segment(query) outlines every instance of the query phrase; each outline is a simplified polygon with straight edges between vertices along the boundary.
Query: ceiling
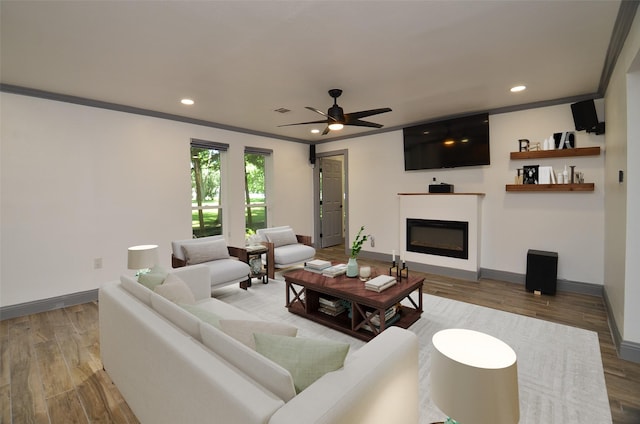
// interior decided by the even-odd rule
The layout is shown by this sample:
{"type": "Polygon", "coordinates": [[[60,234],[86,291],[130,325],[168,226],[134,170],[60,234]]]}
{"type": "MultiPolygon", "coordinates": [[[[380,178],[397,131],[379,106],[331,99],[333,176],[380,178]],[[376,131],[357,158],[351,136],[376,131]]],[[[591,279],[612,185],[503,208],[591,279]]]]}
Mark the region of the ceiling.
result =
{"type": "Polygon", "coordinates": [[[310,133],[311,128],[325,129],[323,124],[279,127],[284,124],[318,120],[324,117],[304,107],[309,106],[325,111],[333,104],[327,90],[340,87],[344,92],[337,102],[347,112],[386,107],[393,111],[364,119],[382,124],[385,130],[466,113],[496,110],[519,105],[598,94],[620,1],[521,1],[265,1],[0,1],[1,26],[0,73],[4,91],[11,87],[88,99],[102,105],[111,104],[204,121],[209,125],[311,143],[366,134],[377,130],[349,126],[324,136],[310,133]],[[528,86],[524,92],[512,93],[508,90],[519,83],[528,86]],[[186,107],[179,102],[184,97],[192,98],[196,104],[186,107]],[[280,108],[291,110],[285,114],[274,111],[280,108]]]}

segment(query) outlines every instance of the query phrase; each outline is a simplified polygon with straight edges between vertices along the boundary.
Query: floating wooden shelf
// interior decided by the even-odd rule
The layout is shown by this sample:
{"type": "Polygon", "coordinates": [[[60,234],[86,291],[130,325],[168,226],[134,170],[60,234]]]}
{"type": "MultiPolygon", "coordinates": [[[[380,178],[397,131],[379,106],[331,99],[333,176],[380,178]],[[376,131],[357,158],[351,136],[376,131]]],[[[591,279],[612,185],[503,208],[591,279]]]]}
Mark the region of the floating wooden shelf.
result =
{"type": "Polygon", "coordinates": [[[523,159],[550,158],[584,156],[596,156],[600,155],[600,146],[591,147],[567,149],[547,150],[533,151],[513,152],[509,153],[512,160],[523,159]]]}
{"type": "Polygon", "coordinates": [[[581,184],[517,184],[519,185],[509,184],[506,185],[506,191],[515,192],[590,192],[594,191],[594,183],[585,183],[581,184]]]}

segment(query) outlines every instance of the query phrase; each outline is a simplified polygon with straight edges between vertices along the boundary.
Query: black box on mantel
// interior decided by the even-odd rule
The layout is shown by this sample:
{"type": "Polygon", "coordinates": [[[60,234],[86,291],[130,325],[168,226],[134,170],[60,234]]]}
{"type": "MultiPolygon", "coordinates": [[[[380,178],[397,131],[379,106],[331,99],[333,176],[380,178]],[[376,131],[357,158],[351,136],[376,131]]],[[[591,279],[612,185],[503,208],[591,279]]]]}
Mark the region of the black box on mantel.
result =
{"type": "Polygon", "coordinates": [[[454,186],[451,184],[442,183],[438,184],[430,184],[429,187],[429,193],[453,193],[454,191],[454,186]]]}
{"type": "Polygon", "coordinates": [[[558,255],[557,252],[552,252],[536,250],[528,250],[527,257],[526,284],[526,291],[539,291],[545,294],[553,295],[556,291],[558,255]]]}

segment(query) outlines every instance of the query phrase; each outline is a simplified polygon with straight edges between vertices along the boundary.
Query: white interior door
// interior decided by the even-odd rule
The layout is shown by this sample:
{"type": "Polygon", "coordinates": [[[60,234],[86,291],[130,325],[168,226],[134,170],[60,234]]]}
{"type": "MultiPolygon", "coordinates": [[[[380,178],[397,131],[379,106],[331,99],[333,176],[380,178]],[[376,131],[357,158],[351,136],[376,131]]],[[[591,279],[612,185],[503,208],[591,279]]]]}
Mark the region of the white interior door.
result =
{"type": "Polygon", "coordinates": [[[323,248],[340,244],[343,242],[343,181],[342,161],[328,158],[320,158],[320,219],[321,229],[320,233],[321,247],[323,248]]]}

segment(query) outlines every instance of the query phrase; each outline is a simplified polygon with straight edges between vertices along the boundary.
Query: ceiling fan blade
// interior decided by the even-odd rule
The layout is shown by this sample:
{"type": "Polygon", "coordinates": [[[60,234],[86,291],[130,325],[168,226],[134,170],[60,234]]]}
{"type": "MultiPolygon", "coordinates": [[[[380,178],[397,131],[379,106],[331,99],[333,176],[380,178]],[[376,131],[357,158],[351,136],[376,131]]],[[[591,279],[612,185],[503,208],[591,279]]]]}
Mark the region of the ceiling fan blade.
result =
{"type": "Polygon", "coordinates": [[[297,123],[280,125],[278,127],[292,126],[299,125],[313,124],[320,123],[327,123],[327,120],[319,120],[317,121],[313,121],[297,123]]]}
{"type": "Polygon", "coordinates": [[[378,108],[380,109],[375,109],[345,114],[345,117],[347,121],[351,118],[352,119],[357,119],[370,116],[388,112],[392,111],[392,109],[390,108],[378,108]]]}
{"type": "Polygon", "coordinates": [[[377,128],[381,128],[384,126],[381,124],[375,123],[367,121],[365,121],[357,119],[351,119],[350,121],[348,118],[344,125],[356,126],[367,127],[377,128]]]}
{"type": "Polygon", "coordinates": [[[326,117],[331,120],[336,121],[337,121],[335,118],[315,108],[307,106],[306,109],[313,111],[326,117]]]}
{"type": "Polygon", "coordinates": [[[328,134],[330,130],[328,125],[323,132],[322,135],[324,135],[328,134]]]}

